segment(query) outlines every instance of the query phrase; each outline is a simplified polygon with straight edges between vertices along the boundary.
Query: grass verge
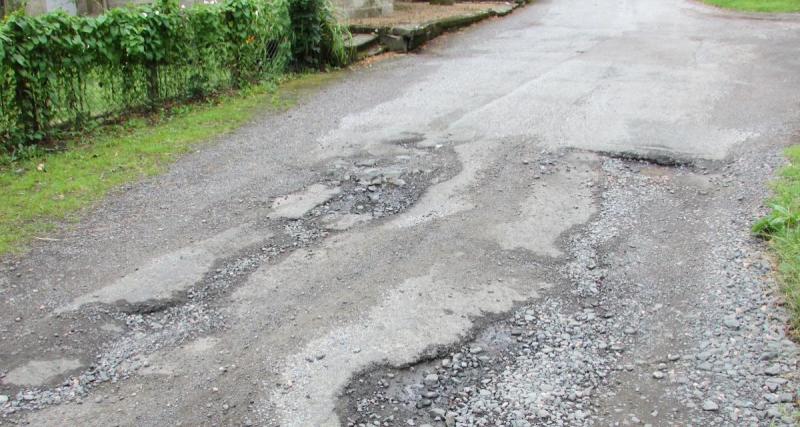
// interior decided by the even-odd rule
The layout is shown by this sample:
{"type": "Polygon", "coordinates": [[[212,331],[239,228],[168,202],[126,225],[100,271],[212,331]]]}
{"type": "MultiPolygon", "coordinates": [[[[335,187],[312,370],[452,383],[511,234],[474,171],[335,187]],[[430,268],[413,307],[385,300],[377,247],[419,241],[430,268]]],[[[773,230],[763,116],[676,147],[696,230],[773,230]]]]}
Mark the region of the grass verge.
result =
{"type": "Polygon", "coordinates": [[[783,13],[800,12],[800,0],[703,0],[707,3],[724,8],[741,11],[772,13],[783,13]]]}
{"type": "Polygon", "coordinates": [[[800,329],[800,144],[789,148],[785,151],[790,163],[780,171],[779,177],[773,184],[774,194],[768,203],[772,211],[754,225],[753,231],[769,239],[771,246],[777,257],[780,283],[785,295],[786,302],[791,311],[792,317],[792,329],[796,336],[800,329]]]}
{"type": "Polygon", "coordinates": [[[278,84],[262,85],[234,95],[224,96],[206,102],[173,108],[169,112],[147,117],[132,118],[119,125],[106,126],[71,142],[56,151],[35,150],[23,160],[0,159],[0,255],[22,251],[32,239],[50,239],[47,234],[60,224],[78,219],[85,210],[121,185],[163,172],[168,166],[193,146],[238,128],[259,112],[289,108],[302,93],[313,89],[336,77],[337,73],[319,73],[290,77],[278,84]]]}

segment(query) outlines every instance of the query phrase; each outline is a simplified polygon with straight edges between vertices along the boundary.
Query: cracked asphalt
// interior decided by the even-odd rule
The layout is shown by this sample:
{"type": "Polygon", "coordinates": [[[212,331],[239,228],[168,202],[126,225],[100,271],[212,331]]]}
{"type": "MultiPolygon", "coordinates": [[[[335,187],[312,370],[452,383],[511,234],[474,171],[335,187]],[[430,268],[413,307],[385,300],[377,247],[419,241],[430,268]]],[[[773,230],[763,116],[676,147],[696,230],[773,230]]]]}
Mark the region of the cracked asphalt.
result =
{"type": "Polygon", "coordinates": [[[352,69],[283,113],[270,113],[182,158],[164,175],[122,188],[76,224],[63,226],[57,241],[36,242],[28,253],[0,261],[0,425],[247,425],[270,426],[795,425],[798,419],[798,347],[787,336],[786,319],[763,243],[749,235],[785,145],[800,142],[800,16],[741,15],[682,0],[553,0],[534,3],[503,19],[491,20],[431,42],[419,52],[352,69]]]}

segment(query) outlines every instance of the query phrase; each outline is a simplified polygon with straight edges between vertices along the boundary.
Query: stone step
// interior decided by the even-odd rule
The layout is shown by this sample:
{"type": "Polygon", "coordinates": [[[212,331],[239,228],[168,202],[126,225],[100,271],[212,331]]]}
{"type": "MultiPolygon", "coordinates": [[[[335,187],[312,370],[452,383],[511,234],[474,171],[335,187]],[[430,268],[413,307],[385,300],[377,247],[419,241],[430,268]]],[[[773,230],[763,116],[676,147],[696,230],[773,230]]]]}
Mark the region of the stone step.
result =
{"type": "Polygon", "coordinates": [[[345,47],[349,50],[357,52],[363,52],[368,50],[378,43],[380,37],[376,34],[352,34],[350,38],[345,41],[345,47]]]}

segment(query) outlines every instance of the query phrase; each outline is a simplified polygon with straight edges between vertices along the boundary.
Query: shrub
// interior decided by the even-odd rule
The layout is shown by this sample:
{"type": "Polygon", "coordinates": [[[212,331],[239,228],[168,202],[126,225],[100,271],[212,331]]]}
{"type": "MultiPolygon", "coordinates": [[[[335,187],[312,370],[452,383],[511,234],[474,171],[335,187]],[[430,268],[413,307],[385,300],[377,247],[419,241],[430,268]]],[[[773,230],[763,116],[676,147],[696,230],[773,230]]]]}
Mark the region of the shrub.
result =
{"type": "Polygon", "coordinates": [[[338,25],[333,6],[328,0],[292,0],[290,4],[290,12],[293,38],[292,42],[294,62],[296,66],[303,67],[308,66],[321,68],[328,64],[335,65],[342,65],[348,60],[344,44],[344,27],[338,25]]]}
{"type": "Polygon", "coordinates": [[[320,67],[327,63],[338,64],[343,62],[342,34],[327,0],[225,0],[220,4],[202,5],[184,9],[174,0],[162,0],[153,5],[114,9],[98,17],[77,17],[58,12],[32,17],[14,13],[0,27],[0,144],[6,148],[54,137],[60,130],[80,129],[88,120],[98,117],[114,117],[126,112],[155,108],[166,103],[207,96],[221,90],[239,88],[284,72],[288,65],[320,67]]]}

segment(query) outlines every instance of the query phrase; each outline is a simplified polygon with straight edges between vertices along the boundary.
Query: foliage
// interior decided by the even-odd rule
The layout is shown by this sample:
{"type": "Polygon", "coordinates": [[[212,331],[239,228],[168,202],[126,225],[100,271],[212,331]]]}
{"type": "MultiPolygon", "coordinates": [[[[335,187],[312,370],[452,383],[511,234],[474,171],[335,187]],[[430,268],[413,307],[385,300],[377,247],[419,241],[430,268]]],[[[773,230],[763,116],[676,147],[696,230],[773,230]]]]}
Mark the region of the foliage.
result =
{"type": "Polygon", "coordinates": [[[800,221],[800,213],[791,207],[778,204],[770,204],[771,211],[768,215],[756,222],[753,227],[753,231],[757,234],[767,237],[772,235],[785,233],[789,229],[796,227],[800,221]]]}
{"type": "Polygon", "coordinates": [[[795,333],[800,333],[800,146],[794,146],[786,151],[791,163],[782,169],[779,179],[773,184],[774,194],[769,203],[771,207],[769,214],[757,222],[753,227],[753,231],[761,236],[770,240],[770,244],[777,256],[779,267],[780,282],[793,316],[793,326],[795,333]]]}
{"type": "Polygon", "coordinates": [[[0,147],[12,152],[18,146],[56,137],[65,130],[80,129],[96,117],[116,117],[123,113],[155,108],[164,104],[205,97],[230,88],[240,88],[284,72],[288,64],[318,67],[328,62],[339,63],[344,58],[338,53],[343,40],[328,0],[225,0],[221,3],[182,8],[176,0],[160,0],[152,5],[114,9],[98,17],[73,17],[60,12],[31,17],[15,12],[0,27],[0,147]],[[303,54],[293,59],[293,52],[303,54]]]}
{"type": "Polygon", "coordinates": [[[326,0],[292,0],[290,6],[290,14],[292,18],[293,50],[293,55],[296,65],[305,66],[323,67],[328,64],[341,65],[348,60],[344,43],[346,29],[338,24],[335,15],[335,10],[330,2],[326,0]]]}
{"type": "Polygon", "coordinates": [[[118,185],[157,173],[181,154],[195,145],[240,126],[259,111],[282,103],[287,95],[283,85],[276,92],[273,84],[250,86],[244,93],[233,96],[224,95],[209,101],[188,104],[159,114],[131,118],[121,125],[105,126],[70,143],[67,150],[47,151],[35,145],[23,147],[18,158],[0,157],[0,224],[0,254],[23,249],[26,242],[36,236],[41,237],[60,222],[75,217],[75,213],[101,198],[118,185]]]}

